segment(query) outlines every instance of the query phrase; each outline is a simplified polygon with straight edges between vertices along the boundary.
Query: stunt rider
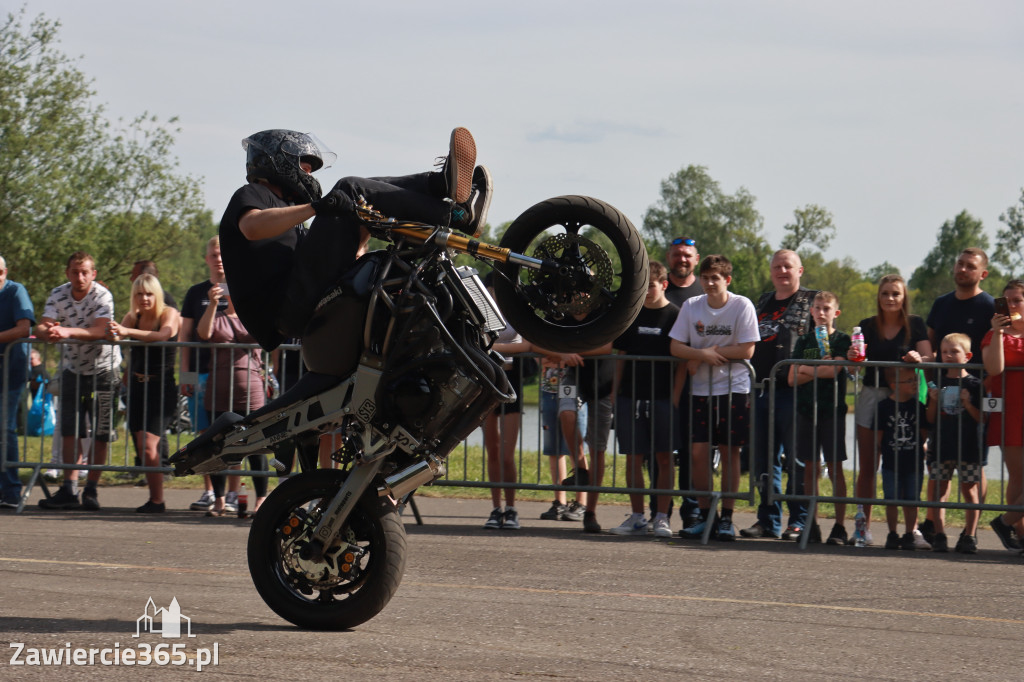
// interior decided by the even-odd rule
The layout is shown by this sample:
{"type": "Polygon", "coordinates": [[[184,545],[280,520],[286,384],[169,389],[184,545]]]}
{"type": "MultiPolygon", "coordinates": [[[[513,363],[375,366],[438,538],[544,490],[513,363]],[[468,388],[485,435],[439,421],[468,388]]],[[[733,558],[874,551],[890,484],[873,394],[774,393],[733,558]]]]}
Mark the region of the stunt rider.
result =
{"type": "MultiPolygon", "coordinates": [[[[257,132],[241,141],[246,153],[246,184],[234,193],[220,223],[220,243],[227,283],[241,322],[265,349],[272,350],[288,338],[312,336],[309,323],[319,300],[355,262],[370,237],[355,211],[360,196],[386,216],[451,227],[475,235],[484,225],[493,187],[486,167],[475,166],[475,143],[469,131],[459,126],[451,133],[449,153],[441,170],[405,176],[373,178],[346,177],[336,183],[328,195],[322,195],[321,186],[312,173],[329,166],[337,157],[314,135],[279,129],[257,132]],[[307,230],[303,222],[315,218],[307,230]]],[[[353,309],[344,311],[346,336],[353,336],[353,309]]],[[[319,336],[338,343],[337,328],[319,336]]]]}

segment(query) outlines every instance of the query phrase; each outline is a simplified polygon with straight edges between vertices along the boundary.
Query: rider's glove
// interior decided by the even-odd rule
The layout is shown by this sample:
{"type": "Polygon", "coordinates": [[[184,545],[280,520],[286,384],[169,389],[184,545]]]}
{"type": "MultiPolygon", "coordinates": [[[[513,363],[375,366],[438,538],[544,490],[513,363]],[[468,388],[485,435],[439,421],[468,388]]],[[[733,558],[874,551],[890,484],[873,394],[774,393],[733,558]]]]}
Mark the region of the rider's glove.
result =
{"type": "Polygon", "coordinates": [[[337,217],[346,214],[352,214],[355,210],[354,204],[350,197],[339,190],[335,189],[330,192],[322,198],[312,202],[311,204],[317,216],[326,216],[337,217]]]}

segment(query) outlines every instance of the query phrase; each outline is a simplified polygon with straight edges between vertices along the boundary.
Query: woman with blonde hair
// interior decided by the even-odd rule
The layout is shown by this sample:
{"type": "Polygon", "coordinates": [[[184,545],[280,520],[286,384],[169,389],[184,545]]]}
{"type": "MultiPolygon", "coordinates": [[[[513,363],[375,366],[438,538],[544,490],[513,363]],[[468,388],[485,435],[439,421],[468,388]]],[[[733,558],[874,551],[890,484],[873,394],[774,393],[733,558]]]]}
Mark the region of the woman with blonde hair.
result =
{"type": "MultiPolygon", "coordinates": [[[[133,281],[131,292],[131,310],[118,325],[115,321],[109,324],[107,337],[111,340],[136,340],[144,343],[130,346],[125,380],[128,390],[128,426],[136,441],[137,451],[141,454],[144,466],[159,467],[161,463],[157,445],[173,417],[177,403],[177,388],[174,381],[175,347],[142,345],[151,343],[177,340],[180,321],[178,310],[165,305],[163,287],[154,275],[142,274],[133,281]]],[[[165,509],[162,472],[148,472],[146,476],[150,497],[145,504],[135,510],[140,513],[163,513],[165,509]]]]}
{"type": "MultiPolygon", "coordinates": [[[[906,282],[899,274],[890,274],[880,278],[876,301],[876,315],[859,322],[865,341],[865,358],[860,358],[852,346],[847,356],[849,360],[859,360],[916,363],[932,361],[933,354],[924,320],[919,316],[911,315],[906,282]]],[[[875,422],[878,404],[892,393],[881,367],[866,367],[863,383],[855,408],[855,416],[859,467],[855,484],[856,496],[866,498],[875,498],[877,472],[879,463],[876,442],[875,422]]],[[[867,519],[866,542],[871,545],[870,525],[871,511],[870,505],[863,506],[867,519]]]]}

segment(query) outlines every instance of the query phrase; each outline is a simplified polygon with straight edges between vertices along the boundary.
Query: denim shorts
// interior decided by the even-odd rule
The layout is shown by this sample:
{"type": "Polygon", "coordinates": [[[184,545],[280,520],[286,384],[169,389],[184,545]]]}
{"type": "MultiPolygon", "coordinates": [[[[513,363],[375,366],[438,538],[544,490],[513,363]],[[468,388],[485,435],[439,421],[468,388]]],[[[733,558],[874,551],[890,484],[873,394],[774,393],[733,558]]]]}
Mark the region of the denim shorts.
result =
{"type": "Polygon", "coordinates": [[[920,493],[923,480],[922,471],[920,468],[914,472],[900,471],[898,476],[895,471],[885,469],[881,471],[882,476],[883,498],[887,500],[916,502],[920,500],[920,493]]]}
{"type": "MultiPolygon", "coordinates": [[[[542,446],[544,455],[549,456],[569,455],[570,452],[560,426],[558,417],[559,413],[566,410],[561,409],[564,399],[559,399],[558,394],[542,391],[540,392],[541,412],[542,446]]],[[[577,417],[576,421],[578,432],[585,435],[587,427],[587,404],[581,404],[576,411],[577,417]]],[[[573,400],[570,405],[577,406],[577,402],[573,400]]]]}

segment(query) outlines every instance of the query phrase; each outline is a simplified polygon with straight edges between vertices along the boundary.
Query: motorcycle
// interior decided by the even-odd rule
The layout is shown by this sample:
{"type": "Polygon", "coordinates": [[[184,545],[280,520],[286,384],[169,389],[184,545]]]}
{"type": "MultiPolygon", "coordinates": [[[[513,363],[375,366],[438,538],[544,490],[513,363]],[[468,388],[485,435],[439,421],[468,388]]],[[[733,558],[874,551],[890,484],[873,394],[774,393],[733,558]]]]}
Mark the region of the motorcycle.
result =
{"type": "Polygon", "coordinates": [[[365,255],[320,303],[301,345],[308,370],[292,389],[246,417],[228,412],[171,458],[177,476],[219,472],[286,439],[314,439],[321,433],[342,429],[342,445],[332,456],[341,468],[309,471],[286,478],[266,499],[253,520],[246,547],[249,569],[258,593],[277,615],[303,628],[335,631],[356,626],[379,614],[398,588],[406,562],[406,535],[398,511],[413,491],[445,474],[445,458],[501,403],[516,400],[503,371],[504,358],[490,347],[507,322],[533,344],[557,352],[577,352],[606,344],[623,332],[639,313],[649,282],[647,251],[636,229],[622,213],[604,202],[584,196],[565,196],[544,201],[527,210],[510,225],[497,247],[441,226],[389,219],[362,202],[357,212],[371,235],[387,242],[387,248],[365,255]],[[491,296],[473,267],[455,265],[455,254],[467,254],[493,267],[495,297],[491,296]],[[352,334],[353,320],[362,320],[362,334],[352,334]]]}

